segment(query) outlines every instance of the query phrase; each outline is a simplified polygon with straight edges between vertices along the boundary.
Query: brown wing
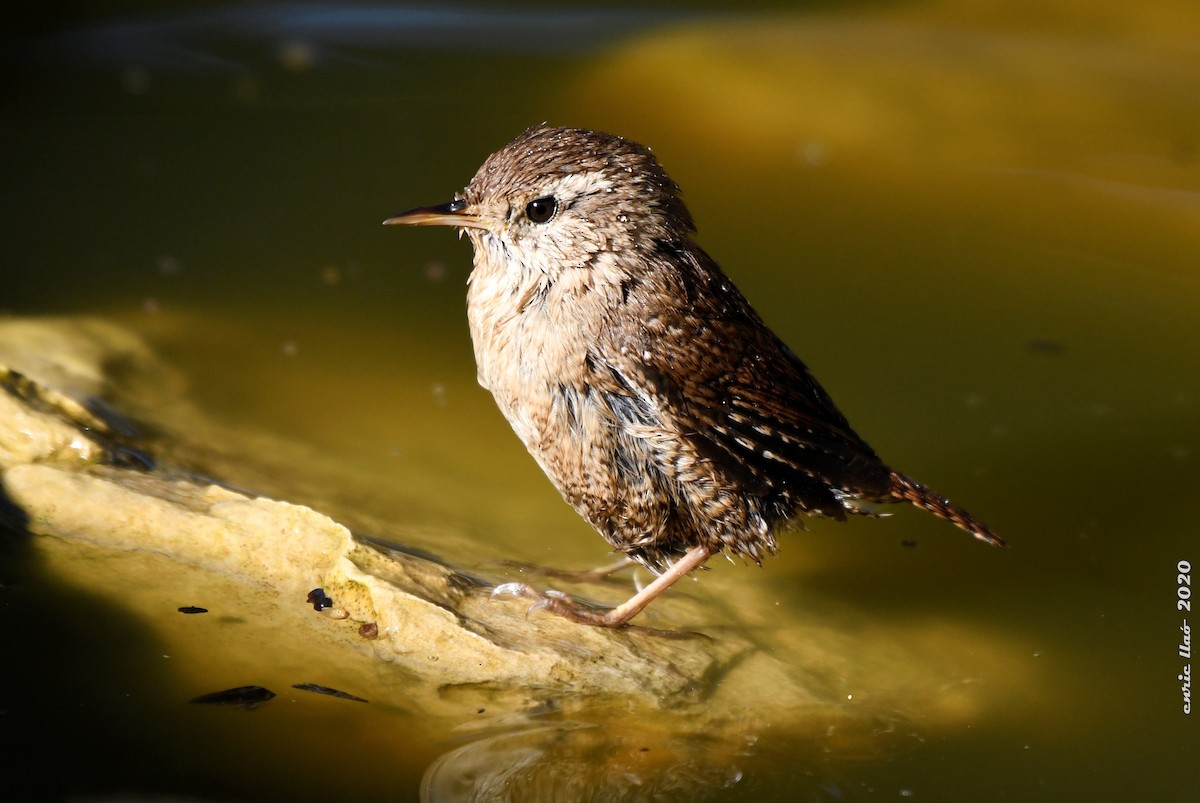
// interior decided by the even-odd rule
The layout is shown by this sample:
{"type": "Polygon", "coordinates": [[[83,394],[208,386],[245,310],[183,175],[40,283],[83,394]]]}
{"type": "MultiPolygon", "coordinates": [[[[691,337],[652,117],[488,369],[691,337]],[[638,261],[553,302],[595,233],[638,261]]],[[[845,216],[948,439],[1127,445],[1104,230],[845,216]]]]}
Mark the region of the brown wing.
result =
{"type": "Polygon", "coordinates": [[[663,269],[647,272],[650,277],[668,276],[675,288],[649,284],[634,276],[625,292],[626,311],[641,325],[614,327],[597,347],[597,370],[609,370],[615,394],[626,396],[643,422],[659,411],[669,411],[675,426],[695,449],[743,492],[763,497],[787,514],[796,508],[844,517],[843,498],[888,499],[890,492],[890,472],[867,443],[857,436],[803,363],[766,327],[739,291],[704,252],[693,246],[663,255],[663,269]]]}

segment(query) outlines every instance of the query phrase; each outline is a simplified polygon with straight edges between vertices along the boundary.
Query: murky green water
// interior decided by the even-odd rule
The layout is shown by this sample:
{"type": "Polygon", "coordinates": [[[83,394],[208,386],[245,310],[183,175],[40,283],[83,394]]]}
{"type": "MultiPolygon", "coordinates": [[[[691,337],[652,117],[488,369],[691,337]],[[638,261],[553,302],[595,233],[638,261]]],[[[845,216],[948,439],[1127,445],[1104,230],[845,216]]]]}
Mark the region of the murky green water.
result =
{"type": "MultiPolygon", "coordinates": [[[[771,608],[748,614],[765,649],[786,650],[803,621],[903,645],[920,661],[889,665],[873,653],[845,687],[861,701],[888,677],[914,672],[900,736],[842,741],[780,726],[780,711],[749,710],[708,746],[679,719],[561,699],[528,722],[572,722],[550,746],[529,728],[473,727],[474,717],[419,720],[399,707],[353,709],[275,704],[251,713],[189,709],[182,670],[143,660],[161,645],[128,597],[95,595],[61,579],[64,557],[11,537],[0,552],[0,618],[5,645],[0,725],[17,784],[30,798],[122,794],[221,799],[416,799],[424,775],[435,800],[455,792],[453,766],[496,777],[533,754],[562,774],[539,787],[633,800],[652,791],[715,799],[1190,800],[1197,787],[1198,714],[1183,714],[1176,564],[1200,559],[1191,499],[1200,476],[1200,72],[1194,44],[1200,21],[1190,2],[1095,8],[1062,0],[990,14],[937,4],[878,4],[847,14],[752,12],[716,17],[682,11],[416,11],[298,6],[205,7],[57,23],[19,36],[0,131],[5,167],[0,306],[6,313],[102,314],[136,329],[192,380],[192,393],[215,418],[307,443],[320,458],[272,481],[292,498],[382,521],[412,544],[467,565],[508,558],[576,568],[604,561],[604,543],[559,500],[478,386],[462,309],[470,248],[444,231],[394,231],[379,221],[410,206],[449,200],[486,154],[540,120],[608,129],[651,144],[684,190],[706,247],[817,374],[858,429],[886,459],[970,508],[1011,541],[1010,551],[988,550],[914,511],[881,521],[817,522],[762,569],[721,563],[686,593],[771,608]],[[650,761],[644,746],[671,746],[650,761]]],[[[404,686],[383,664],[378,683],[404,686]]]]}

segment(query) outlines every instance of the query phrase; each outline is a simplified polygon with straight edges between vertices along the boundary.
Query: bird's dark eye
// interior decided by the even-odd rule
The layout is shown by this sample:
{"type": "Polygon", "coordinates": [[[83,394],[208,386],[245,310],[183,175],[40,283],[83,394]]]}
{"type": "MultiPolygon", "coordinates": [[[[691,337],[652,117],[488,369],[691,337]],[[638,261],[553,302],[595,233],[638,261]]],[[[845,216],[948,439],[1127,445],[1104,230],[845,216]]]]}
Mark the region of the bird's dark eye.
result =
{"type": "Polygon", "coordinates": [[[528,203],[526,207],[526,214],[529,220],[536,224],[544,223],[550,220],[554,215],[557,210],[558,204],[556,199],[551,196],[536,199],[528,203]]]}

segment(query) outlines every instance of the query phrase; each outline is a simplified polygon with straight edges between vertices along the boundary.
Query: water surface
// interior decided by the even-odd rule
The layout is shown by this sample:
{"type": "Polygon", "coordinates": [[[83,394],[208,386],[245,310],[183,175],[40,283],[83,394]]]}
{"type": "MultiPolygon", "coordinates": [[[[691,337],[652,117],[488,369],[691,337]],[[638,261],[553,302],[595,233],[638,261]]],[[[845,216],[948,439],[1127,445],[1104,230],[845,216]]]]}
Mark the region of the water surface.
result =
{"type": "MultiPolygon", "coordinates": [[[[383,229],[380,220],[411,206],[448,200],[487,155],[529,124],[545,121],[609,129],[650,144],[685,191],[705,246],[817,374],[864,437],[889,461],[970,508],[1011,542],[1009,551],[988,550],[913,510],[882,521],[815,522],[762,569],[719,561],[687,594],[743,608],[763,649],[789,652],[812,624],[879,646],[843,681],[849,707],[884,689],[911,688],[910,700],[887,699],[871,738],[816,738],[776,710],[748,710],[709,744],[670,713],[620,715],[607,703],[571,700],[488,728],[391,709],[270,705],[243,717],[167,705],[191,687],[178,670],[140,660],[164,636],[127,597],[65,579],[81,559],[11,537],[0,558],[7,643],[6,738],[31,749],[20,780],[46,797],[124,793],[220,799],[402,799],[454,797],[467,767],[516,794],[573,788],[725,799],[1190,800],[1199,730],[1183,708],[1176,564],[1200,561],[1190,503],[1199,477],[1200,329],[1200,73],[1193,44],[1200,22],[1189,2],[1098,9],[1062,0],[990,12],[937,3],[863,5],[850,11],[517,9],[314,5],[206,6],[42,22],[9,42],[16,84],[3,103],[3,310],[16,314],[99,314],[134,328],[190,378],[190,393],[214,418],[303,444],[315,457],[270,490],[333,511],[353,511],[417,546],[468,566],[509,559],[580,568],[605,561],[605,544],[560,501],[476,383],[462,306],[470,249],[447,232],[383,229]],[[533,788],[503,774],[531,755],[561,772],[533,788]]],[[[402,688],[381,664],[378,683],[402,688]]]]}

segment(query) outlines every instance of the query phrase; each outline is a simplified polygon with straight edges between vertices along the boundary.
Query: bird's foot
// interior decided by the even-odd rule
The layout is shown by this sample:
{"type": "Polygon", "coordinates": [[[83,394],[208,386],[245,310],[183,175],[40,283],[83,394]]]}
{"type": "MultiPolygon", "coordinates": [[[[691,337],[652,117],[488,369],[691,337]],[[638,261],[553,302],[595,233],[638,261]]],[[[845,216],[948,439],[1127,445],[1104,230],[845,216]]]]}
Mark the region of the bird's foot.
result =
{"type": "Polygon", "coordinates": [[[563,592],[551,589],[544,592],[539,592],[527,584],[520,582],[508,582],[494,587],[491,597],[509,596],[534,600],[526,615],[541,609],[578,623],[601,627],[621,627],[625,625],[627,618],[619,620],[612,616],[616,609],[601,610],[574,599],[563,592]]]}
{"type": "Polygon", "coordinates": [[[712,555],[711,549],[703,544],[691,548],[653,581],[624,603],[602,613],[597,609],[574,600],[561,592],[551,591],[540,594],[525,583],[515,582],[501,584],[493,590],[492,595],[511,595],[536,600],[530,610],[545,609],[576,622],[599,627],[617,628],[626,626],[628,621],[639,613],[653,600],[681,577],[698,568],[712,555]]]}
{"type": "Polygon", "coordinates": [[[577,600],[560,591],[552,589],[541,592],[522,582],[509,582],[494,587],[491,597],[509,596],[533,600],[533,604],[527,609],[527,614],[540,610],[544,610],[574,622],[596,627],[624,630],[667,639],[691,639],[695,638],[710,639],[707,635],[693,631],[667,630],[628,623],[630,618],[641,608],[632,609],[628,604],[611,608],[602,609],[577,600]]]}

